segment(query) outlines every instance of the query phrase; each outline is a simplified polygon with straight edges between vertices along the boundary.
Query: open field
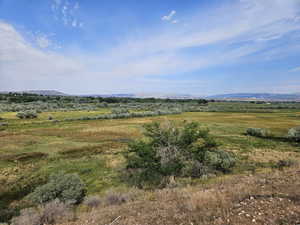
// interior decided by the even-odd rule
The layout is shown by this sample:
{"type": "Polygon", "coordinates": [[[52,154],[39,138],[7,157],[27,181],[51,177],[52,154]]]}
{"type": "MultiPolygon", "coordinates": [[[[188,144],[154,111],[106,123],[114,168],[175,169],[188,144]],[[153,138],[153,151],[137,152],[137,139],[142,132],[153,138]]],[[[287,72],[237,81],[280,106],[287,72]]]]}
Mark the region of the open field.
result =
{"type": "MultiPolygon", "coordinates": [[[[22,198],[32,191],[39,185],[44,183],[49,175],[61,171],[69,173],[77,173],[87,185],[87,195],[104,195],[107,190],[114,189],[125,191],[132,189],[120,176],[124,167],[124,159],[122,153],[126,147],[128,142],[142,137],[143,130],[142,125],[154,121],[161,121],[170,120],[179,125],[184,121],[197,121],[204,127],[208,128],[219,144],[221,149],[235,153],[239,160],[233,171],[233,176],[243,174],[264,172],[273,168],[279,160],[292,160],[300,162],[300,147],[297,143],[285,141],[277,137],[285,137],[289,129],[300,125],[300,111],[294,110],[282,110],[278,112],[269,113],[261,112],[257,113],[235,112],[187,112],[175,115],[124,119],[75,121],[56,122],[48,119],[50,115],[57,120],[63,120],[67,118],[79,118],[83,116],[91,116],[108,113],[110,109],[102,109],[94,111],[41,112],[37,119],[25,119],[21,120],[16,118],[16,112],[1,112],[0,117],[8,124],[0,133],[0,195],[2,211],[2,219],[3,221],[12,209],[12,215],[19,206],[23,207],[22,198]],[[262,138],[246,136],[245,132],[248,127],[257,127],[270,129],[275,136],[274,138],[262,138]]],[[[208,180],[196,179],[178,181],[185,185],[196,185],[217,182],[218,178],[212,178],[208,180]]],[[[227,177],[232,175],[223,175],[227,177]]]]}

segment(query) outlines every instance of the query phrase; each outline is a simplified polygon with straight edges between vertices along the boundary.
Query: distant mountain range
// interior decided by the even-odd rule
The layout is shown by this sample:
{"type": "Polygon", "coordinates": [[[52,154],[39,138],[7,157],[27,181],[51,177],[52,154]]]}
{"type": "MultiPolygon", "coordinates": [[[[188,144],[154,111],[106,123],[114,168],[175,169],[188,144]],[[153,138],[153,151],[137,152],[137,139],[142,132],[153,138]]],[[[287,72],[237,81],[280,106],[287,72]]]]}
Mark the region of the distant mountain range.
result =
{"type": "Polygon", "coordinates": [[[237,93],[235,94],[226,94],[207,96],[206,98],[210,99],[225,100],[246,100],[273,101],[300,101],[300,93],[288,94],[281,94],[261,93],[237,93]]]}
{"type": "Polygon", "coordinates": [[[28,90],[26,91],[21,91],[24,93],[36,94],[40,95],[53,96],[68,96],[68,94],[65,94],[65,93],[54,90],[28,90]]]}
{"type": "MultiPolygon", "coordinates": [[[[182,99],[200,99],[200,98],[220,100],[227,100],[256,101],[300,101],[300,93],[287,94],[255,93],[243,93],[225,94],[206,96],[198,96],[186,94],[171,94],[149,93],[139,93],[135,94],[131,93],[122,93],[120,94],[100,94],[80,95],[76,95],[78,96],[89,97],[87,96],[94,97],[114,97],[137,98],[159,98],[182,99]]],[[[59,91],[53,90],[29,90],[27,91],[21,91],[24,93],[29,93],[41,95],[58,96],[73,96],[59,91]]]]}

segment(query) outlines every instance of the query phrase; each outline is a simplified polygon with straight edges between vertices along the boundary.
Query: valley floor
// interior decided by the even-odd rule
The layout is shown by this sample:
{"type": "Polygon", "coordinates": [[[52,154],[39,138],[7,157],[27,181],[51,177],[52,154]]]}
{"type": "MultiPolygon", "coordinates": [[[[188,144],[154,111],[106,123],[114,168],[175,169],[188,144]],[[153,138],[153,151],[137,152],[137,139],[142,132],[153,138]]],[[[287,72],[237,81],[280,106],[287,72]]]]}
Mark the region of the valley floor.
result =
{"type": "Polygon", "coordinates": [[[0,113],[9,125],[0,131],[0,222],[5,221],[16,213],[21,208],[25,206],[22,199],[36,187],[46,182],[48,176],[59,171],[78,174],[87,186],[87,194],[103,196],[110,190],[116,190],[126,195],[130,192],[137,192],[132,200],[120,205],[109,206],[105,205],[91,211],[78,207],[79,220],[67,224],[78,225],[93,225],[110,224],[117,218],[113,224],[138,224],[142,225],[169,224],[195,224],[245,224],[282,224],[291,225],[299,223],[300,213],[299,197],[300,193],[300,168],[296,166],[280,171],[274,168],[280,160],[293,160],[296,164],[300,162],[300,150],[299,143],[288,142],[276,137],[284,137],[290,128],[300,126],[300,115],[299,111],[265,113],[194,112],[165,116],[138,118],[106,120],[60,122],[51,121],[47,119],[50,114],[59,119],[69,115],[80,116],[86,113],[95,115],[103,112],[93,111],[89,112],[71,112],[41,113],[38,119],[28,120],[21,120],[16,118],[14,113],[0,113]],[[168,119],[179,125],[185,120],[198,122],[209,129],[212,136],[218,141],[221,149],[233,152],[237,155],[238,163],[230,175],[224,175],[204,181],[200,179],[178,181],[179,187],[172,189],[149,191],[134,190],[119,177],[120,173],[124,168],[124,159],[121,153],[126,148],[128,141],[142,137],[142,125],[154,121],[164,121],[168,119]],[[275,137],[270,139],[247,136],[245,132],[248,127],[258,127],[270,129],[275,137]]]}

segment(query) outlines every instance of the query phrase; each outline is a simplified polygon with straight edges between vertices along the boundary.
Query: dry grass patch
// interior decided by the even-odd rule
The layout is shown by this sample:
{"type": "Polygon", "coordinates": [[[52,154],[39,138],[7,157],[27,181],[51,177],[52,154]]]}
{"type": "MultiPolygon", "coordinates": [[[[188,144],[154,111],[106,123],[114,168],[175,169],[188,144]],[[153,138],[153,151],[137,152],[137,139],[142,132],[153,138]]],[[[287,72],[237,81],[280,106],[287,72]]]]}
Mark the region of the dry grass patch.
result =
{"type": "Polygon", "coordinates": [[[296,152],[287,152],[275,151],[272,149],[256,149],[247,154],[250,161],[261,162],[261,163],[276,162],[280,160],[284,160],[288,159],[299,160],[300,156],[300,154],[296,152]]]}
{"type": "Polygon", "coordinates": [[[70,223],[66,223],[63,225],[103,225],[112,223],[115,220],[114,224],[130,225],[134,224],[145,225],[172,225],[176,224],[187,225],[195,224],[200,225],[237,225],[241,224],[246,225],[255,224],[264,225],[262,224],[275,225],[282,224],[290,225],[299,223],[300,219],[300,188],[299,167],[294,167],[281,172],[275,170],[273,174],[245,175],[233,176],[226,179],[220,179],[217,183],[194,187],[161,190],[152,192],[144,192],[144,198],[119,205],[105,206],[95,209],[87,213],[81,214],[78,221],[70,223]]]}
{"type": "Polygon", "coordinates": [[[13,162],[17,161],[21,161],[21,162],[33,160],[45,158],[49,155],[48,154],[40,152],[30,152],[28,153],[24,153],[14,154],[4,155],[0,156],[0,160],[5,161],[9,161],[13,162]]]}
{"type": "Polygon", "coordinates": [[[115,149],[119,149],[122,147],[124,147],[124,144],[116,142],[107,142],[100,145],[92,146],[94,145],[85,146],[77,148],[71,148],[59,151],[58,153],[61,155],[68,157],[81,157],[86,155],[87,156],[95,154],[107,153],[111,154],[115,153],[112,151],[115,149]]]}

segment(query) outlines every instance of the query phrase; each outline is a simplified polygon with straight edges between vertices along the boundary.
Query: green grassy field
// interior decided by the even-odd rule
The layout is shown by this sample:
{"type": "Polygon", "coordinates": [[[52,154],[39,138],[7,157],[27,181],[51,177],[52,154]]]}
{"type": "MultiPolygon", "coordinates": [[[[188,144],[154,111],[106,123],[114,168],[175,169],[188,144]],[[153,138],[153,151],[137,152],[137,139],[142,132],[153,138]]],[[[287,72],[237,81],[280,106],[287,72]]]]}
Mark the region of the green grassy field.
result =
{"type": "Polygon", "coordinates": [[[68,173],[78,173],[83,180],[87,184],[88,194],[102,193],[111,188],[126,188],[126,183],[122,182],[119,175],[124,165],[124,160],[121,153],[126,147],[128,141],[142,137],[142,125],[154,121],[171,120],[179,124],[185,120],[190,121],[198,121],[203,127],[207,127],[219,143],[221,149],[235,152],[240,160],[233,173],[243,173],[254,169],[263,170],[279,160],[288,159],[299,160],[300,147],[296,143],[286,142],[279,139],[265,139],[246,136],[244,131],[250,127],[268,128],[277,136],[285,136],[289,128],[300,125],[300,112],[257,113],[199,112],[184,113],[176,115],[126,119],[82,121],[62,122],[57,123],[48,120],[49,115],[58,120],[70,117],[74,118],[89,115],[97,115],[108,111],[85,111],[40,113],[37,119],[20,120],[15,117],[15,113],[1,113],[0,116],[10,125],[0,132],[0,195],[2,205],[8,205],[14,200],[19,200],[38,185],[44,182],[49,174],[64,171],[68,173]]]}

